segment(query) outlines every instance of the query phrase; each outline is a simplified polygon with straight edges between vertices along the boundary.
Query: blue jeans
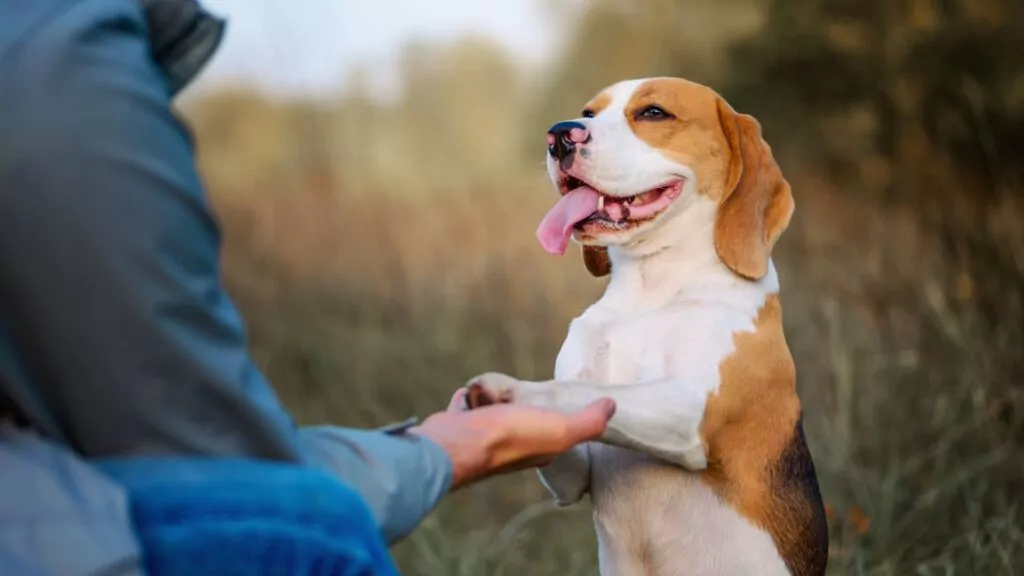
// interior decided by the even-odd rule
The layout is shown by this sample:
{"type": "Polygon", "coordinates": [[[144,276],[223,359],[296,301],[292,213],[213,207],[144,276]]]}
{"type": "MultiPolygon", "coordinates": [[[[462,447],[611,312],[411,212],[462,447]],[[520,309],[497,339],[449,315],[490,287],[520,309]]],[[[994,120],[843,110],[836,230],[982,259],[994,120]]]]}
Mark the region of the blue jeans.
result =
{"type": "Polygon", "coordinates": [[[127,488],[134,525],[143,550],[144,563],[150,574],[208,574],[212,576],[305,575],[368,576],[398,575],[368,507],[356,492],[326,473],[292,465],[248,460],[152,458],[96,462],[101,469],[127,488]]]}
{"type": "Polygon", "coordinates": [[[331,475],[309,468],[258,460],[178,457],[84,460],[60,446],[25,432],[0,428],[0,567],[4,576],[70,576],[80,574],[109,576],[162,575],[216,576],[327,575],[349,576],[398,575],[370,510],[360,495],[331,475]]]}

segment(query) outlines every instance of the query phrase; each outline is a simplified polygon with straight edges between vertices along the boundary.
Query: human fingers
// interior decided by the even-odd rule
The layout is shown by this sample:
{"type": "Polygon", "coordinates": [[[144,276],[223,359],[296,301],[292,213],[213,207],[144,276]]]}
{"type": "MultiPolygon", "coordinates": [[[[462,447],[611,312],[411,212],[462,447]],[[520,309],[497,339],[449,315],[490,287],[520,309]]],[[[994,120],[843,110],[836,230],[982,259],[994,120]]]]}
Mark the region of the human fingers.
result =
{"type": "Polygon", "coordinates": [[[493,464],[489,474],[502,474],[529,468],[546,466],[556,457],[578,444],[599,438],[604,432],[615,411],[615,402],[608,398],[602,398],[573,413],[566,413],[545,409],[511,405],[497,405],[479,409],[473,414],[482,416],[484,412],[488,412],[488,422],[506,431],[497,436],[502,439],[496,446],[489,461],[493,464]]]}
{"type": "Polygon", "coordinates": [[[500,444],[503,461],[514,462],[529,458],[553,456],[563,452],[580,443],[597,439],[605,432],[608,422],[615,413],[615,402],[605,398],[593,402],[577,412],[567,413],[546,409],[513,405],[492,406],[477,410],[474,414],[482,415],[486,410],[488,424],[504,431],[497,435],[504,440],[500,444]]]}
{"type": "Polygon", "coordinates": [[[610,420],[614,415],[616,410],[616,403],[610,398],[601,398],[586,406],[580,411],[566,415],[566,429],[564,441],[568,444],[567,448],[583,442],[596,439],[603,435],[610,420]]]}
{"type": "Polygon", "coordinates": [[[466,398],[468,391],[464,387],[457,390],[453,395],[447,409],[448,412],[461,412],[467,410],[466,398]]]}

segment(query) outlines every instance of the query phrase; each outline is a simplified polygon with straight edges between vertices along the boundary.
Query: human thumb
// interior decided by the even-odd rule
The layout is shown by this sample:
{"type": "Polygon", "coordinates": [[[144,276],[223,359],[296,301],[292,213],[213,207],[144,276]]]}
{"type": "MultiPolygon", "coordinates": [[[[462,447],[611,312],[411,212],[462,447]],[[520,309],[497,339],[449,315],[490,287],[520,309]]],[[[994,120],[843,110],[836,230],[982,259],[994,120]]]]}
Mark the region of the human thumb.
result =
{"type": "Polygon", "coordinates": [[[610,398],[601,398],[589,404],[579,411],[570,415],[570,436],[574,444],[599,438],[605,431],[608,423],[616,411],[616,403],[610,398]]]}

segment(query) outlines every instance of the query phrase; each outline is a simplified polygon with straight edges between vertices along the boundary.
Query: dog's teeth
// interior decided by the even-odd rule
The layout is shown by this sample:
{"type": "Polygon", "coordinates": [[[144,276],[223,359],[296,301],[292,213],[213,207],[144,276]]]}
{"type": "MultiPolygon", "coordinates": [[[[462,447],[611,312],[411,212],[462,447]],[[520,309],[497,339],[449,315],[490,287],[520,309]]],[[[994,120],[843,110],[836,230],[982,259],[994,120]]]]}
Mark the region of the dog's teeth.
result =
{"type": "Polygon", "coordinates": [[[604,209],[605,199],[604,195],[599,197],[598,206],[598,211],[603,211],[604,209]]]}

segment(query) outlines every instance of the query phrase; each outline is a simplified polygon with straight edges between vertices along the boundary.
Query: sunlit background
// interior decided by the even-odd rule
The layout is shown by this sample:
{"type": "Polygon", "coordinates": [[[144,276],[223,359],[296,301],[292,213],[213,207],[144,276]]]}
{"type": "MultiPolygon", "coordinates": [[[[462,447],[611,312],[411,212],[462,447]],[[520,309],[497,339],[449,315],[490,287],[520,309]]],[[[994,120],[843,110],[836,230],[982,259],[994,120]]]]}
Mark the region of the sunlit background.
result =
{"type": "MultiPolygon", "coordinates": [[[[797,214],[776,250],[789,344],[796,358],[808,436],[829,510],[831,574],[1024,574],[1024,178],[1024,3],[1008,0],[205,0],[209,9],[230,18],[223,50],[179,103],[196,132],[201,168],[225,228],[227,281],[248,319],[253,350],[283,398],[303,422],[374,426],[439,409],[455,388],[477,373],[494,370],[546,380],[569,322],[600,294],[605,282],[588,276],[572,248],[564,259],[548,256],[532,234],[555,195],[544,175],[545,130],[553,121],[577,116],[584,102],[602,87],[625,78],[675,74],[711,85],[740,110],[757,115],[795,193],[797,214]]],[[[598,573],[588,504],[556,511],[532,471],[466,489],[445,501],[413,536],[393,550],[405,575],[573,575],[598,573]]]]}

